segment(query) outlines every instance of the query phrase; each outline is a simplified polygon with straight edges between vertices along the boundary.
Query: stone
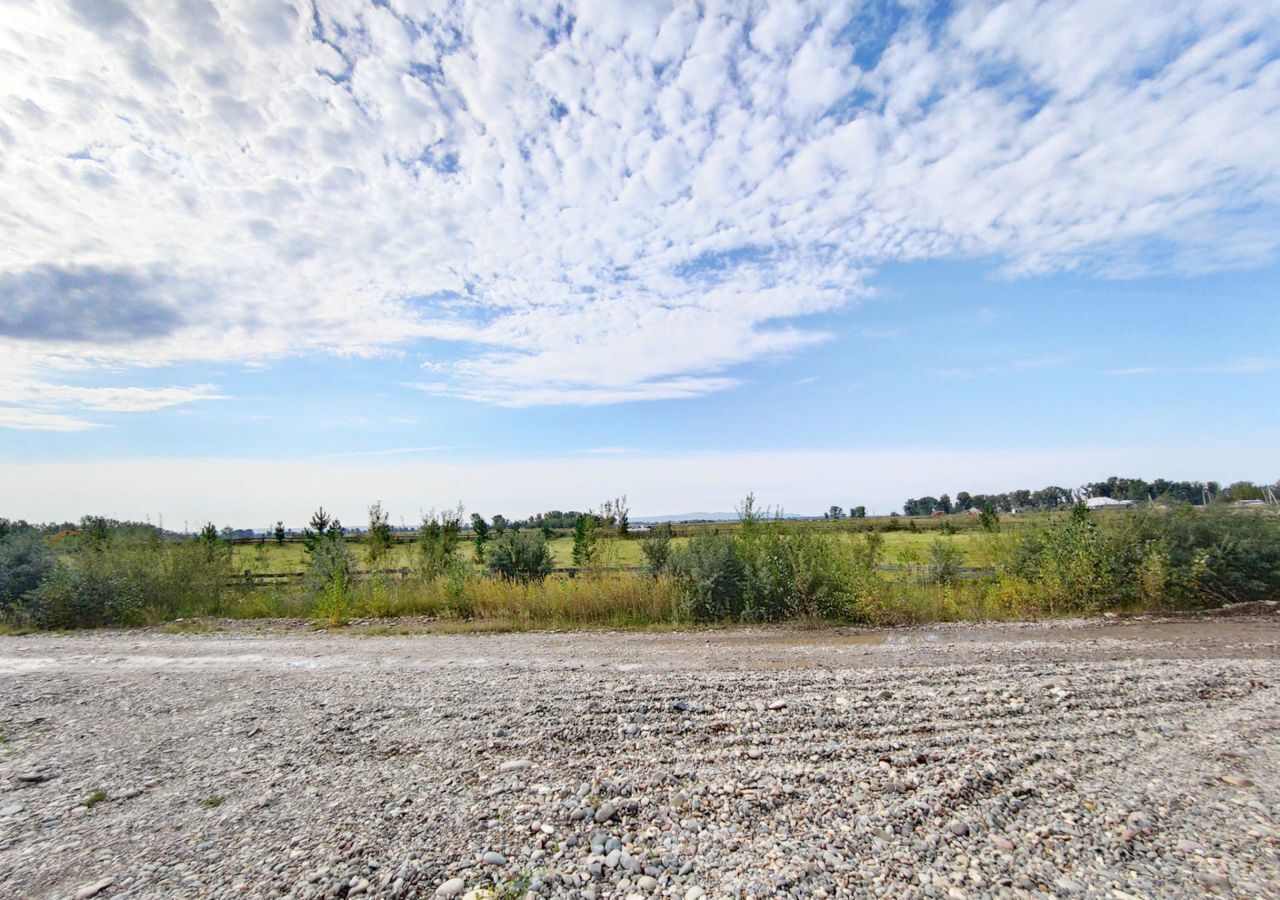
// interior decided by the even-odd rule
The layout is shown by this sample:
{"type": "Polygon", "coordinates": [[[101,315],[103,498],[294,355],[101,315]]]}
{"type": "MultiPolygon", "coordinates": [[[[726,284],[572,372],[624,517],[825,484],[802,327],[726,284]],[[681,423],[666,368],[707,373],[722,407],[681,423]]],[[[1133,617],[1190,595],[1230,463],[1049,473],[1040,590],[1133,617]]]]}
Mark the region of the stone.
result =
{"type": "Polygon", "coordinates": [[[444,882],[436,888],[435,895],[438,897],[454,897],[462,894],[465,888],[465,881],[459,877],[455,877],[444,882]]]}
{"type": "Polygon", "coordinates": [[[487,865],[505,865],[508,859],[503,855],[494,851],[488,851],[483,854],[482,861],[487,865]]]}
{"type": "Polygon", "coordinates": [[[79,887],[74,894],[75,900],[88,900],[99,895],[114,883],[114,878],[108,877],[95,882],[88,883],[79,887]]]}
{"type": "Polygon", "coordinates": [[[532,767],[532,761],[527,759],[516,759],[503,762],[498,768],[499,773],[508,773],[518,771],[532,767]]]}
{"type": "Polygon", "coordinates": [[[604,823],[614,818],[617,813],[617,805],[611,802],[605,802],[596,811],[594,817],[594,821],[598,823],[604,823]]]}

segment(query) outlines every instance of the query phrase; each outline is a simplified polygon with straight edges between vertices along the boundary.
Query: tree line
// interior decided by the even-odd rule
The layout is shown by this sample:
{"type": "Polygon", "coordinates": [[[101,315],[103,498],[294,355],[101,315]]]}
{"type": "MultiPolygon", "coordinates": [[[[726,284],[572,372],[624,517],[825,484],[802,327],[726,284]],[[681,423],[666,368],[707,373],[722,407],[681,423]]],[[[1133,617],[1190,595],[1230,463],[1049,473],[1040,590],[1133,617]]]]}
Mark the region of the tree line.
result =
{"type": "Polygon", "coordinates": [[[1280,491],[1280,480],[1271,485],[1259,485],[1249,481],[1238,481],[1224,487],[1217,481],[1176,481],[1158,478],[1148,482],[1144,479],[1112,476],[1102,481],[1092,482],[1073,488],[1050,485],[1038,490],[1021,489],[994,494],[958,492],[953,500],[948,494],[906,499],[902,509],[906,516],[928,516],[937,511],[947,514],[983,509],[988,506],[997,511],[1007,513],[1063,510],[1089,498],[1100,497],[1135,503],[1172,504],[1201,506],[1217,502],[1231,502],[1268,499],[1268,492],[1280,491]]]}

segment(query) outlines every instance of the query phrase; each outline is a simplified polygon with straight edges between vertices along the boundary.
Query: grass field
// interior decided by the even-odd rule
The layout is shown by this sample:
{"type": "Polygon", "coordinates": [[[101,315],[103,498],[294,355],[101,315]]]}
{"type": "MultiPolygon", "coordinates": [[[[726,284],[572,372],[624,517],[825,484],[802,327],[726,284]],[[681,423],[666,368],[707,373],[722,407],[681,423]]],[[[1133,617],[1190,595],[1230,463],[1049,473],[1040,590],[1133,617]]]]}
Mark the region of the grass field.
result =
{"type": "MultiPolygon", "coordinates": [[[[911,566],[928,564],[930,546],[936,541],[958,547],[964,555],[964,565],[977,567],[989,565],[986,534],[969,528],[950,534],[937,530],[883,532],[885,564],[911,566]]],[[[301,542],[276,543],[270,540],[260,544],[237,544],[234,549],[234,571],[261,574],[303,571],[306,566],[306,554],[301,542]]],[[[626,539],[606,538],[600,542],[599,565],[608,568],[639,568],[644,562],[639,538],[626,539]]],[[[556,536],[549,543],[557,569],[573,568],[571,536],[556,536]]],[[[415,544],[407,542],[396,544],[380,568],[412,567],[415,544]]],[[[364,564],[364,545],[358,540],[350,540],[347,544],[362,568],[364,564]]],[[[474,559],[474,546],[469,540],[459,546],[459,557],[469,562],[474,559]]],[[[862,532],[846,531],[839,532],[841,540],[849,543],[862,540],[862,532]]],[[[673,538],[673,547],[683,546],[690,539],[686,535],[673,538]]],[[[737,526],[721,524],[717,527],[723,533],[731,533],[737,526]]]]}

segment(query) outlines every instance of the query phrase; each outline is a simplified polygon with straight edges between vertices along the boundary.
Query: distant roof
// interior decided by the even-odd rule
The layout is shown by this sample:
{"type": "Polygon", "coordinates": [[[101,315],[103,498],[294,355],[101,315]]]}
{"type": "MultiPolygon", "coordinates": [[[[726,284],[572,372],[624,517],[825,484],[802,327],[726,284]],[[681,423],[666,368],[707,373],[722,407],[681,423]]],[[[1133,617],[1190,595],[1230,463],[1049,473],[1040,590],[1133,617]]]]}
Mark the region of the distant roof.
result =
{"type": "Polygon", "coordinates": [[[1109,507],[1127,507],[1132,505],[1130,501],[1124,500],[1118,500],[1107,497],[1092,497],[1085,501],[1086,507],[1091,509],[1109,507]]]}

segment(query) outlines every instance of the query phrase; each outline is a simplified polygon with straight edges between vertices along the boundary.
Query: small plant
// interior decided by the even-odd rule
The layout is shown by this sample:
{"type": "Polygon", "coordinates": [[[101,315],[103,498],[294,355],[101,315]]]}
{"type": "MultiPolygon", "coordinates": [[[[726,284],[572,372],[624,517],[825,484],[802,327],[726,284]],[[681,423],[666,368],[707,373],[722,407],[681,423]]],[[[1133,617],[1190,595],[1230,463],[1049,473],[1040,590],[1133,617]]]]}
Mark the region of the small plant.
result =
{"type": "Polygon", "coordinates": [[[201,805],[210,809],[214,809],[220,806],[224,803],[224,798],[220,796],[210,796],[200,801],[201,805]]]}
{"type": "Polygon", "coordinates": [[[978,520],[979,527],[985,532],[990,533],[995,533],[999,531],[999,517],[995,509],[990,502],[984,504],[979,515],[978,520]]]}
{"type": "Polygon", "coordinates": [[[90,794],[83,804],[87,809],[91,809],[96,805],[108,799],[108,795],[106,791],[99,789],[90,794]]]}

